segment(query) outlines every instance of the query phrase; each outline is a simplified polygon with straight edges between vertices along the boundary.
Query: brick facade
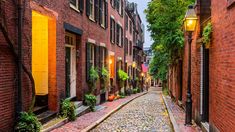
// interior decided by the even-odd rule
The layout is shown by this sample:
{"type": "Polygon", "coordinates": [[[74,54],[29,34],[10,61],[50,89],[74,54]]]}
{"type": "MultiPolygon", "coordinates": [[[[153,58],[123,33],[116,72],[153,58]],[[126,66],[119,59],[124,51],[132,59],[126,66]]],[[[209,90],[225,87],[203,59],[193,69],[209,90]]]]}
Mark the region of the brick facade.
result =
{"type": "MultiPolygon", "coordinates": [[[[107,48],[109,55],[114,52],[115,58],[115,65],[117,60],[121,60],[124,61],[124,47],[116,44],[112,44],[110,40],[110,17],[112,16],[117,23],[122,27],[124,32],[124,14],[120,15],[116,9],[111,6],[110,1],[106,1],[108,6],[107,28],[101,26],[98,21],[90,20],[87,15],[86,0],[83,1],[83,5],[80,10],[76,10],[71,7],[69,1],[65,0],[56,1],[54,0],[36,0],[32,1],[25,1],[24,16],[23,44],[24,64],[30,72],[32,69],[32,20],[32,10],[51,18],[55,19],[56,23],[56,27],[50,27],[56,29],[56,40],[56,46],[49,45],[49,54],[48,58],[50,62],[48,67],[49,71],[48,88],[48,104],[49,110],[55,111],[59,111],[60,100],[66,98],[66,85],[65,78],[66,80],[65,59],[65,38],[66,32],[68,32],[76,35],[76,68],[77,72],[76,81],[76,96],[78,100],[83,100],[84,94],[88,92],[88,88],[86,80],[87,74],[86,46],[88,42],[98,46],[103,46],[107,48]],[[71,31],[68,27],[73,28],[71,31]],[[81,31],[78,33],[75,31],[81,31]]],[[[0,104],[0,130],[12,130],[14,123],[17,99],[17,65],[16,60],[12,54],[11,51],[4,38],[2,32],[0,32],[0,102],[4,102],[0,104]]],[[[17,9],[13,3],[9,1],[4,1],[3,8],[7,19],[7,28],[12,39],[15,44],[15,49],[17,52],[17,32],[16,13],[17,9]]],[[[23,98],[24,110],[27,111],[31,102],[32,95],[31,90],[31,84],[26,74],[23,74],[23,98]]],[[[96,93],[99,103],[100,87],[98,83],[96,93]]],[[[116,80],[116,72],[114,81],[116,93],[119,89],[116,80]]],[[[123,7],[125,7],[125,1],[123,1],[123,7]]],[[[129,56],[130,63],[132,58],[129,56]]]]}
{"type": "MultiPolygon", "coordinates": [[[[191,69],[192,67],[191,76],[191,88],[193,104],[193,118],[200,126],[202,121],[201,108],[202,103],[200,98],[201,88],[201,80],[204,75],[204,73],[202,77],[201,64],[202,64],[201,57],[202,57],[201,42],[202,31],[207,21],[211,20],[212,25],[213,29],[212,36],[212,41],[209,48],[209,56],[208,61],[209,65],[206,66],[209,68],[209,81],[205,82],[209,84],[209,118],[208,122],[210,131],[221,131],[225,132],[229,131],[233,131],[235,124],[234,117],[235,119],[234,108],[235,110],[234,90],[235,78],[234,74],[235,72],[234,68],[235,60],[234,55],[235,57],[234,47],[235,49],[234,40],[234,35],[235,11],[234,2],[230,5],[228,1],[210,0],[203,1],[197,0],[198,5],[196,9],[200,23],[197,28],[193,35],[193,40],[191,49],[192,51],[191,56],[192,54],[191,62],[192,60],[191,69]],[[211,16],[210,13],[210,9],[208,12],[209,7],[211,10],[211,16]]],[[[183,79],[182,83],[183,87],[182,92],[182,100],[183,106],[185,106],[187,87],[188,56],[188,45],[186,41],[183,54],[183,63],[182,67],[183,71],[182,75],[177,72],[177,66],[171,67],[169,71],[168,85],[171,92],[172,96],[178,100],[179,94],[177,91],[179,91],[179,83],[176,77],[181,75],[183,79]]],[[[187,36],[184,37],[187,39],[187,36]]]]}

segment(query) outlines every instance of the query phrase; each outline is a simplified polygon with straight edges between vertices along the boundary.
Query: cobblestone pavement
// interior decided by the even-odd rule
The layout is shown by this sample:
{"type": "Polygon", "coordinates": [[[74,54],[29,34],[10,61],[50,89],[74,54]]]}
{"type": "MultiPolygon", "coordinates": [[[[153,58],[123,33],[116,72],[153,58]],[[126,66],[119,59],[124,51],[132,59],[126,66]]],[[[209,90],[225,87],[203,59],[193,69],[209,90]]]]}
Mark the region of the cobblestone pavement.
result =
{"type": "Polygon", "coordinates": [[[160,90],[156,88],[150,88],[149,93],[136,99],[130,103],[125,106],[120,110],[108,118],[98,126],[91,131],[92,132],[143,132],[147,131],[154,132],[169,132],[173,131],[172,128],[168,114],[164,104],[163,101],[160,90]]]}
{"type": "Polygon", "coordinates": [[[138,94],[132,95],[127,97],[123,99],[119,99],[112,102],[107,102],[101,105],[102,106],[106,107],[105,109],[94,112],[91,112],[77,118],[76,121],[70,122],[52,131],[53,132],[79,132],[81,131],[92,124],[93,123],[94,123],[100,119],[113,110],[117,108],[121,105],[126,103],[135,98],[143,94],[144,93],[140,93],[138,94]]]}

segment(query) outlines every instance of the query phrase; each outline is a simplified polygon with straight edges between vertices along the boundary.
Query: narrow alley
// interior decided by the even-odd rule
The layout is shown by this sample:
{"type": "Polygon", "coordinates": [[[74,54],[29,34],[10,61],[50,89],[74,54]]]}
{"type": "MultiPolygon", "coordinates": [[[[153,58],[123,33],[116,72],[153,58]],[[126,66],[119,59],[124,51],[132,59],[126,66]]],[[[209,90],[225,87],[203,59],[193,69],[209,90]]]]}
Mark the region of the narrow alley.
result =
{"type": "Polygon", "coordinates": [[[120,110],[111,116],[91,131],[94,132],[112,132],[116,131],[117,132],[122,131],[126,132],[135,131],[154,131],[169,132],[173,131],[172,128],[168,114],[164,104],[163,101],[161,93],[161,89],[159,88],[152,87],[148,93],[134,100],[125,106],[120,110]]]}

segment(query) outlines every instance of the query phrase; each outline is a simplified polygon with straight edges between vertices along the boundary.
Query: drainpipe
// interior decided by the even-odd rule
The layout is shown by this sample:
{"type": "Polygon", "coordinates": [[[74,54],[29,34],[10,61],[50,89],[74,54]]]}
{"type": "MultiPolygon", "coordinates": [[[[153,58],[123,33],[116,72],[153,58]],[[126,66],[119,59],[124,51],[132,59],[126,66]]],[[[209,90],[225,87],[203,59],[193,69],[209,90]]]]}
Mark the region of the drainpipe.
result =
{"type": "Polygon", "coordinates": [[[22,25],[23,21],[22,10],[22,0],[18,0],[18,75],[17,73],[18,81],[18,87],[17,96],[18,94],[17,101],[17,106],[16,111],[17,109],[17,114],[19,114],[22,110],[22,59],[23,61],[22,53],[23,55],[22,48],[22,25]]]}

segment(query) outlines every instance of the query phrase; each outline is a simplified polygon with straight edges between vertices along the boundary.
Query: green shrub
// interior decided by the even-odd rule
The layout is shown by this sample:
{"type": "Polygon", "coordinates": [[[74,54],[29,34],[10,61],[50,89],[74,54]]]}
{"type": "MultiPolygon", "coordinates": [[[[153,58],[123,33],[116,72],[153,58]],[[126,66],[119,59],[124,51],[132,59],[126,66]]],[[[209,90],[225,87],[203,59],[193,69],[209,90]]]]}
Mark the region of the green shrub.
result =
{"type": "Polygon", "coordinates": [[[101,86],[102,84],[101,88],[104,89],[107,87],[109,78],[109,74],[108,70],[104,67],[102,67],[100,74],[101,84],[102,82],[101,86]]]}
{"type": "Polygon", "coordinates": [[[120,69],[118,71],[118,76],[121,81],[127,81],[125,80],[129,79],[129,77],[127,73],[120,69]]]}
{"type": "Polygon", "coordinates": [[[132,94],[136,94],[138,90],[139,89],[134,88],[132,92],[134,93],[132,94]]]}
{"type": "Polygon", "coordinates": [[[124,92],[120,92],[120,94],[119,92],[120,98],[125,98],[125,93],[124,92]]]}
{"type": "Polygon", "coordinates": [[[41,127],[41,123],[39,122],[37,118],[33,113],[21,112],[20,115],[19,120],[16,126],[16,131],[19,132],[40,132],[41,127]]]}
{"type": "Polygon", "coordinates": [[[85,97],[85,103],[89,106],[90,106],[91,111],[93,111],[94,113],[96,104],[97,99],[96,101],[96,96],[95,96],[91,94],[86,94],[85,97]]]}
{"type": "Polygon", "coordinates": [[[73,103],[68,99],[66,99],[62,101],[61,106],[61,116],[65,118],[67,118],[71,121],[74,121],[76,118],[75,111],[75,107],[73,103]]]}
{"type": "Polygon", "coordinates": [[[141,92],[140,88],[135,88],[137,89],[137,93],[140,93],[141,92]]]}
{"type": "Polygon", "coordinates": [[[89,71],[89,74],[88,85],[90,89],[90,92],[93,93],[96,87],[96,83],[99,78],[99,74],[97,69],[96,68],[92,66],[89,71]]]}
{"type": "Polygon", "coordinates": [[[210,23],[209,23],[204,27],[202,37],[203,35],[203,43],[208,47],[211,41],[212,28],[212,24],[210,23]]]}

